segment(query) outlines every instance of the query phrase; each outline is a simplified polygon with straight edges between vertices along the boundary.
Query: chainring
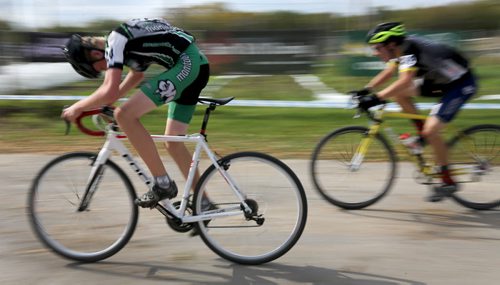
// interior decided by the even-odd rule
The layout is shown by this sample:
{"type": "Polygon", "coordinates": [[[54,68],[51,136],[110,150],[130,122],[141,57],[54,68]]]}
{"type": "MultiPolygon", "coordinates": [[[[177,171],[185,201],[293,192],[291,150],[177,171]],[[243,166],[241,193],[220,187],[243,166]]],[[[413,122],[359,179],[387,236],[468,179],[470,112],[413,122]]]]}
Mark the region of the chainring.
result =
{"type": "MultiPolygon", "coordinates": [[[[193,226],[194,226],[193,223],[183,223],[180,219],[173,217],[175,218],[170,218],[166,217],[166,223],[174,230],[178,232],[184,233],[189,231],[192,230],[193,226]]],[[[188,214],[192,214],[192,206],[190,202],[188,202],[187,209],[188,210],[186,210],[188,214]]],[[[180,209],[181,201],[177,201],[173,203],[173,205],[176,209],[180,209]]]]}

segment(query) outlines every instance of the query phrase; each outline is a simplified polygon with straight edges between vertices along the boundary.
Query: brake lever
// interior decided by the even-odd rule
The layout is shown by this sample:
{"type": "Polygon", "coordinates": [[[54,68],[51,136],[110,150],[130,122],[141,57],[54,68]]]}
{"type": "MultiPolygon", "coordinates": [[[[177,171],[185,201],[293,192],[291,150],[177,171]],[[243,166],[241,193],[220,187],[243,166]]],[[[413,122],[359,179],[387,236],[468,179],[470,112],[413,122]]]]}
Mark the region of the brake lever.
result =
{"type": "Polygon", "coordinates": [[[355,114],[354,114],[353,118],[356,119],[361,117],[361,111],[358,109],[357,109],[355,114]]]}
{"type": "Polygon", "coordinates": [[[356,112],[353,117],[355,119],[360,118],[362,113],[360,109],[358,108],[359,104],[359,95],[350,93],[351,97],[348,103],[348,104],[351,109],[356,108],[356,112]]]}
{"type": "MultiPolygon", "coordinates": [[[[68,120],[67,119],[63,119],[65,123],[66,126],[65,131],[65,135],[68,135],[70,131],[71,127],[71,122],[68,120]]],[[[69,107],[71,106],[68,105],[64,105],[62,109],[62,111],[63,111],[69,107]]]]}
{"type": "Polygon", "coordinates": [[[68,120],[64,119],[64,121],[66,124],[65,135],[69,135],[71,127],[71,122],[68,120]]]}
{"type": "Polygon", "coordinates": [[[113,108],[109,106],[104,106],[102,109],[102,114],[103,114],[114,120],[114,108],[113,108]]]}

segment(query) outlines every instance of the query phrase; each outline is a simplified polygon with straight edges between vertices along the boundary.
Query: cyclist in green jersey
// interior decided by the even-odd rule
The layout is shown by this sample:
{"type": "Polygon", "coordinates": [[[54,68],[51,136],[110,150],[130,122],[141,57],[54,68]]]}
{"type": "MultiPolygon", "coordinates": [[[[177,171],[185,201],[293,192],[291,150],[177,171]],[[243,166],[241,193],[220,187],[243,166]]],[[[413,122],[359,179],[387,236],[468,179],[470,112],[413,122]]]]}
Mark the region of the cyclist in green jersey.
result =
{"type": "MultiPolygon", "coordinates": [[[[61,116],[66,120],[73,121],[80,115],[82,111],[114,103],[132,89],[142,83],[140,89],[115,110],[115,117],[120,127],[126,134],[129,140],[146,164],[154,178],[154,187],[135,201],[139,206],[153,208],[159,200],[176,197],[177,193],[176,184],[169,176],[153,141],[148,132],[140,122],[140,118],[145,114],[164,104],[169,104],[165,135],[185,135],[196,106],[198,97],[209,80],[209,62],[196,45],[194,36],[183,30],[173,26],[163,19],[134,19],[120,25],[105,38],[97,37],[83,37],[74,34],[66,45],[64,52],[68,61],[80,75],[90,78],[96,78],[104,71],[104,80],[101,86],[90,95],[64,110],[61,116]],[[144,83],[144,71],[152,64],[157,64],[167,69],[144,83]],[[128,66],[129,71],[122,81],[123,66],[128,66]]],[[[166,148],[185,177],[188,173],[191,160],[191,154],[183,143],[166,143],[166,148]]]]}
{"type": "Polygon", "coordinates": [[[406,113],[418,113],[411,97],[418,95],[432,97],[440,97],[439,103],[435,105],[426,121],[414,121],[419,134],[422,138],[421,142],[427,142],[433,147],[436,164],[441,167],[442,184],[435,189],[427,199],[432,202],[437,202],[450,193],[456,191],[458,187],[451,176],[448,167],[448,150],[440,132],[456,115],[462,107],[476,92],[476,80],[470,69],[468,61],[454,49],[448,46],[430,41],[420,37],[407,35],[403,24],[397,22],[381,23],[367,33],[367,43],[372,47],[374,54],[387,63],[386,68],[377,75],[362,90],[354,91],[363,96],[360,101],[360,106],[367,108],[380,104],[384,99],[393,98],[406,113]],[[398,79],[375,94],[373,90],[387,82],[394,73],[398,73],[398,79]],[[420,86],[415,79],[422,79],[420,86]]]}

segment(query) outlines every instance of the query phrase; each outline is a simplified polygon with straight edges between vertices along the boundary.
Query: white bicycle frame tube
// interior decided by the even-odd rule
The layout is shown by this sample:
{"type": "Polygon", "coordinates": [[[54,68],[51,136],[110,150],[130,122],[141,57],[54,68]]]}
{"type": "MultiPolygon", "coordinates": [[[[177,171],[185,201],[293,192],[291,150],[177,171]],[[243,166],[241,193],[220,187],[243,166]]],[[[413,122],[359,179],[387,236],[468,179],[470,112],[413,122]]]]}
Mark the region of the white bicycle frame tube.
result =
{"type": "MultiPolygon", "coordinates": [[[[213,210],[199,215],[186,215],[186,211],[190,194],[190,190],[192,186],[196,171],[199,165],[202,149],[206,154],[211,162],[223,177],[235,194],[246,212],[251,211],[250,207],[243,201],[247,198],[240,190],[236,183],[225,170],[224,168],[219,165],[217,157],[209,147],[205,139],[201,134],[197,133],[198,134],[180,136],[156,135],[151,136],[155,142],[179,142],[196,143],[195,150],[193,154],[191,166],[188,175],[183,193],[180,208],[176,209],[168,198],[159,202],[165,207],[169,212],[184,223],[190,223],[199,221],[208,220],[218,217],[241,215],[242,211],[240,204],[232,207],[213,210]]],[[[106,140],[97,157],[91,171],[89,178],[89,183],[100,165],[104,165],[106,161],[110,158],[114,151],[120,154],[148,187],[152,190],[153,184],[153,179],[136,161],[122,141],[127,139],[126,135],[107,129],[106,140]]]]}

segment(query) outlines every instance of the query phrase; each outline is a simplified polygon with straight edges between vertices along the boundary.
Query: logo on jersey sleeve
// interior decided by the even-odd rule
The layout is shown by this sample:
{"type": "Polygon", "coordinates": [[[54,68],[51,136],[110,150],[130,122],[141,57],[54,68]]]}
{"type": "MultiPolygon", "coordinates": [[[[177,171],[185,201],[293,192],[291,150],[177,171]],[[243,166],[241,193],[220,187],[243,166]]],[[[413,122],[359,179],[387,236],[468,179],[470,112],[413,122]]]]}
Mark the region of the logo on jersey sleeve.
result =
{"type": "Polygon", "coordinates": [[[106,47],[105,52],[105,57],[109,67],[123,66],[124,61],[124,52],[125,46],[128,41],[126,37],[119,33],[115,31],[110,33],[107,39],[106,47]]]}
{"type": "Polygon", "coordinates": [[[407,55],[399,57],[399,66],[400,70],[402,69],[406,69],[414,67],[417,63],[417,59],[415,55],[407,55]]]}
{"type": "Polygon", "coordinates": [[[161,99],[164,103],[166,103],[174,99],[176,95],[176,89],[174,83],[169,80],[162,80],[164,81],[159,81],[158,88],[155,92],[156,93],[160,95],[161,99]]]}
{"type": "Polygon", "coordinates": [[[105,57],[106,61],[112,65],[113,63],[114,65],[114,53],[113,48],[112,48],[108,46],[107,48],[106,46],[105,53],[105,57]]]}

